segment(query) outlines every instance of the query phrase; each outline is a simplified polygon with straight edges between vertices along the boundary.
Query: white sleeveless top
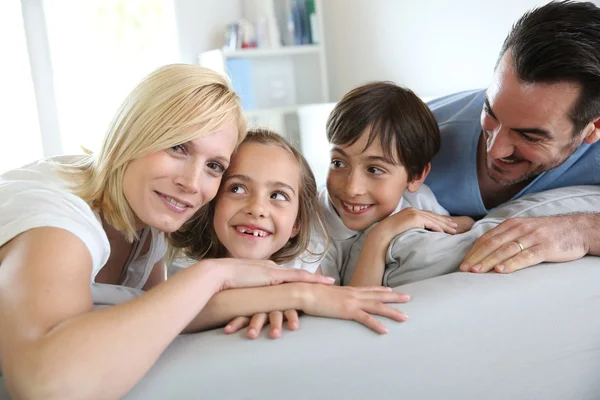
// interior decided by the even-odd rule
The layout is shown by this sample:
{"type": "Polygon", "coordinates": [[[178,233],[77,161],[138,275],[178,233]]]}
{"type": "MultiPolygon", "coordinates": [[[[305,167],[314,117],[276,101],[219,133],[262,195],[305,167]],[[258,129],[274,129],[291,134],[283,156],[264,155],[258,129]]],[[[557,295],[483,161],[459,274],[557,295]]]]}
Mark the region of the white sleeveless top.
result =
{"type": "MultiPolygon", "coordinates": [[[[50,161],[57,161],[61,163],[69,163],[79,156],[62,156],[36,162],[4,173],[0,177],[0,247],[21,233],[31,229],[41,227],[54,227],[67,230],[82,240],[90,252],[92,260],[92,273],[89,281],[93,283],[97,274],[108,260],[110,253],[110,246],[99,215],[83,200],[68,190],[69,183],[56,173],[56,166],[50,161]]],[[[144,235],[152,234],[152,240],[149,252],[140,256],[141,245],[128,266],[122,278],[122,284],[129,287],[142,289],[154,265],[165,256],[168,247],[163,233],[152,228],[145,230],[144,235]]],[[[139,243],[144,243],[143,238],[139,243]]]]}

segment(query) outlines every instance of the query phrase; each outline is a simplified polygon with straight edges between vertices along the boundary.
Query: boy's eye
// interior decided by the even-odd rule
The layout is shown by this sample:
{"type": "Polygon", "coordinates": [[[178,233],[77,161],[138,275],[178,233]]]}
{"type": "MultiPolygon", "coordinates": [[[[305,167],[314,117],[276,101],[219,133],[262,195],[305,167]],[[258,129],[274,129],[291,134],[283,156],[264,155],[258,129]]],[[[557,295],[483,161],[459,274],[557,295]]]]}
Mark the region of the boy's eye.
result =
{"type": "Polygon", "coordinates": [[[243,194],[247,193],[244,187],[243,186],[234,184],[230,186],[229,191],[232,193],[239,194],[243,194]]]}
{"type": "Polygon", "coordinates": [[[271,194],[270,198],[275,200],[282,201],[289,201],[289,196],[287,196],[287,194],[283,192],[275,192],[271,194]]]}
{"type": "Polygon", "coordinates": [[[331,161],[331,166],[334,168],[340,168],[344,167],[344,163],[340,160],[335,159],[331,161]]]}
{"type": "Polygon", "coordinates": [[[372,166],[367,168],[367,171],[372,174],[376,174],[376,175],[385,173],[385,171],[377,167],[372,166]]]}

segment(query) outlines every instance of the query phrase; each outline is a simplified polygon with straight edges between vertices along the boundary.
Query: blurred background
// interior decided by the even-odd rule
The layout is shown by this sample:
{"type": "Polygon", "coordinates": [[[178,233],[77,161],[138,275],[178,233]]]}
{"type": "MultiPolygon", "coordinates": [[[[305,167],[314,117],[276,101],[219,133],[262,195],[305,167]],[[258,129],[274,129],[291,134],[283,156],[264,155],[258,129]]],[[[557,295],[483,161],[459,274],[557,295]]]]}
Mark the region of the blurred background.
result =
{"type": "Polygon", "coordinates": [[[328,149],[324,134],[324,122],[333,105],[351,88],[371,80],[389,80],[412,89],[425,100],[463,90],[487,87],[502,43],[512,24],[527,10],[548,1],[505,0],[500,3],[474,0],[231,0],[4,0],[0,4],[0,114],[4,123],[0,139],[0,172],[43,157],[81,152],[81,146],[96,149],[114,112],[125,96],[142,78],[158,66],[178,62],[202,64],[229,75],[247,113],[251,125],[268,126],[287,136],[299,146],[310,161],[319,182],[323,182],[328,166],[328,149]]]}

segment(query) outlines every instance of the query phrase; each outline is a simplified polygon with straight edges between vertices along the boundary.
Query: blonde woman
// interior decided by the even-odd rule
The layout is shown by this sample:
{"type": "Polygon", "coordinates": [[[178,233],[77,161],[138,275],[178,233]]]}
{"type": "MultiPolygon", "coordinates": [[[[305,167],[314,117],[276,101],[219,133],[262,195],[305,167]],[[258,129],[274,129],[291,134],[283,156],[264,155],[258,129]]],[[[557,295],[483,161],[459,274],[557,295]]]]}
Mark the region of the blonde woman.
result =
{"type": "MultiPolygon", "coordinates": [[[[192,332],[223,324],[240,314],[219,306],[220,302],[207,303],[213,295],[220,296],[232,288],[272,285],[293,281],[328,283],[325,278],[300,270],[277,268],[272,262],[225,259],[200,261],[166,281],[164,259],[169,250],[164,234],[176,231],[215,195],[234,150],[245,134],[245,121],[237,98],[224,78],[209,70],[190,65],[170,65],[155,71],[135,88],[118,111],[98,153],[41,161],[0,175],[0,361],[9,392],[16,398],[118,398],[125,394],[149,369],[172,340],[181,332],[192,332]],[[91,287],[93,282],[121,285],[147,290],[143,295],[122,304],[94,311],[91,287]]],[[[350,311],[363,312],[367,302],[356,301],[350,311]]],[[[398,301],[397,297],[388,294],[376,296],[378,301],[398,301]]]]}

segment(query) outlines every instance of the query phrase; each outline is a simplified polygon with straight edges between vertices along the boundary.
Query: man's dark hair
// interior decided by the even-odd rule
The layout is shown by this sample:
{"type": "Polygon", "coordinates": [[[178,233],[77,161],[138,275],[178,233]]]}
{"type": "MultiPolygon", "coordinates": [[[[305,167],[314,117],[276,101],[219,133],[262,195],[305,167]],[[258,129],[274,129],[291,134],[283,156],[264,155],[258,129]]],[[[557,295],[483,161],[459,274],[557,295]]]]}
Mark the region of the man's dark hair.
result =
{"type": "Polygon", "coordinates": [[[391,82],[374,82],[356,88],[346,94],[334,108],[327,121],[326,132],[329,143],[342,146],[351,145],[358,141],[363,132],[368,132],[368,148],[378,136],[385,157],[390,163],[403,165],[406,169],[409,181],[419,177],[433,157],[440,150],[440,133],[436,120],[429,108],[410,90],[398,86],[391,82]]]}
{"type": "Polygon", "coordinates": [[[550,83],[567,82],[577,84],[581,89],[581,93],[569,115],[574,125],[574,135],[579,134],[585,126],[600,115],[600,8],[590,2],[561,1],[549,3],[526,13],[517,21],[505,40],[500,55],[498,63],[506,51],[510,51],[517,76],[521,80],[528,83],[550,83]]]}

